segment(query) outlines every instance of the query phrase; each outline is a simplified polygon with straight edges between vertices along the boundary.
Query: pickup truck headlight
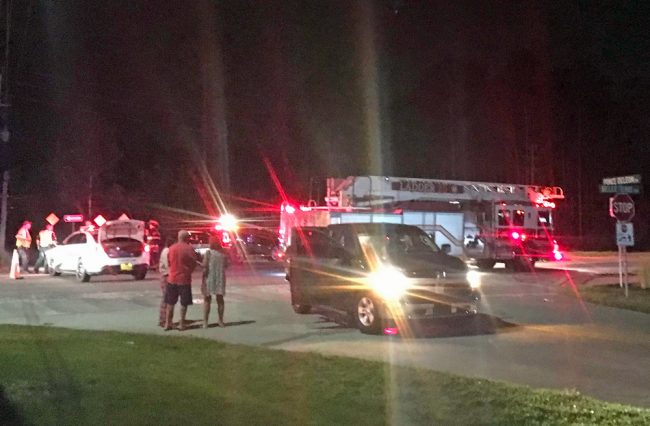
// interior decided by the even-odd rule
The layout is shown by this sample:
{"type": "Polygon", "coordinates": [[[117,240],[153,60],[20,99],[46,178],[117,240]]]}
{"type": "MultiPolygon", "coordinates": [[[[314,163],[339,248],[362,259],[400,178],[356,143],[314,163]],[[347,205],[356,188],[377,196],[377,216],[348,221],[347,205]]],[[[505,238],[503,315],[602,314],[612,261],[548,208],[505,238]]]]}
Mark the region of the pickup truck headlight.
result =
{"type": "Polygon", "coordinates": [[[407,277],[400,271],[392,267],[382,267],[368,275],[369,284],[382,298],[389,300],[397,300],[405,293],[409,286],[407,277]]]}
{"type": "Polygon", "coordinates": [[[468,271],[466,276],[467,280],[469,283],[471,288],[475,290],[479,289],[481,286],[481,273],[477,271],[473,270],[469,270],[471,271],[468,271]]]}

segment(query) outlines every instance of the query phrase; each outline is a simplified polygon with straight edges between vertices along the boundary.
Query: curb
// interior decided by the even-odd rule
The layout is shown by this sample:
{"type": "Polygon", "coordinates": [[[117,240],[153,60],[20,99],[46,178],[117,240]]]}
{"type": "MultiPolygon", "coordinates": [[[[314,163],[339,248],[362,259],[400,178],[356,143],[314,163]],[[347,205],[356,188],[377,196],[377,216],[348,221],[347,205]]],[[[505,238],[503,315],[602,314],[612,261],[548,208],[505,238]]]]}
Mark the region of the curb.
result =
{"type": "MultiPolygon", "coordinates": [[[[601,274],[588,278],[580,284],[586,286],[611,285],[619,285],[619,274],[601,274]]],[[[628,285],[640,285],[641,281],[639,276],[635,274],[628,274],[628,285]]]]}

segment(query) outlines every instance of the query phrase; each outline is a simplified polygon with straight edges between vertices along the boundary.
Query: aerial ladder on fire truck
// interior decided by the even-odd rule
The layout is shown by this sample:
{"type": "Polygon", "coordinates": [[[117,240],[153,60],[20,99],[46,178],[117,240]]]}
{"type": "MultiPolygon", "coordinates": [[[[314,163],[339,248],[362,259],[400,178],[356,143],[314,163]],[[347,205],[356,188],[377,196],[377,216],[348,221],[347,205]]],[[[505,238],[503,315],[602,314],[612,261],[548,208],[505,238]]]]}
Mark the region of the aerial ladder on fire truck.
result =
{"type": "Polygon", "coordinates": [[[564,191],[558,186],[531,185],[452,180],[407,178],[382,176],[350,176],[346,178],[327,178],[325,206],[308,205],[290,209],[295,212],[292,221],[303,225],[367,221],[385,221],[416,225],[432,235],[437,242],[453,254],[461,256],[476,263],[482,269],[492,268],[498,261],[516,270],[525,270],[531,268],[537,260],[554,260],[562,256],[553,237],[553,214],[557,202],[564,199],[564,191]]]}

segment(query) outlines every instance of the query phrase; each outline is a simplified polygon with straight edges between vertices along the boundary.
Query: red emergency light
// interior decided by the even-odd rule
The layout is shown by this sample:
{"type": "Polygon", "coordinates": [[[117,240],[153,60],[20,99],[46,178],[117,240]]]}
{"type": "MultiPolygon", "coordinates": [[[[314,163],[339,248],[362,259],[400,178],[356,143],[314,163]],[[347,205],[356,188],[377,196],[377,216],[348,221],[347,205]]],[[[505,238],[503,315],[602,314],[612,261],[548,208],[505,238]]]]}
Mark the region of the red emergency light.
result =
{"type": "Polygon", "coordinates": [[[398,335],[398,328],[396,327],[385,327],[383,330],[383,334],[386,335],[398,335]]]}

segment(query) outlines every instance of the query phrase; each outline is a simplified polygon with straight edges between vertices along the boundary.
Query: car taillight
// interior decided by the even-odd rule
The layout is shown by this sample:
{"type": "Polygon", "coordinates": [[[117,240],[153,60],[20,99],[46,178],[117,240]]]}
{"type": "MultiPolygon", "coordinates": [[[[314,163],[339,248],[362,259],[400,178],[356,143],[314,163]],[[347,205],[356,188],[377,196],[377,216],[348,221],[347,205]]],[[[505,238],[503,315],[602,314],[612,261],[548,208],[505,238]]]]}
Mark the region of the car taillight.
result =
{"type": "Polygon", "coordinates": [[[228,232],[223,232],[222,234],[221,243],[222,247],[228,248],[229,247],[232,245],[232,241],[228,232]]]}
{"type": "Polygon", "coordinates": [[[517,240],[521,237],[520,236],[519,232],[515,231],[514,230],[511,234],[511,238],[515,240],[517,240]]]}
{"type": "Polygon", "coordinates": [[[144,244],[144,251],[148,253],[150,252],[151,248],[149,244],[144,244]]]}

